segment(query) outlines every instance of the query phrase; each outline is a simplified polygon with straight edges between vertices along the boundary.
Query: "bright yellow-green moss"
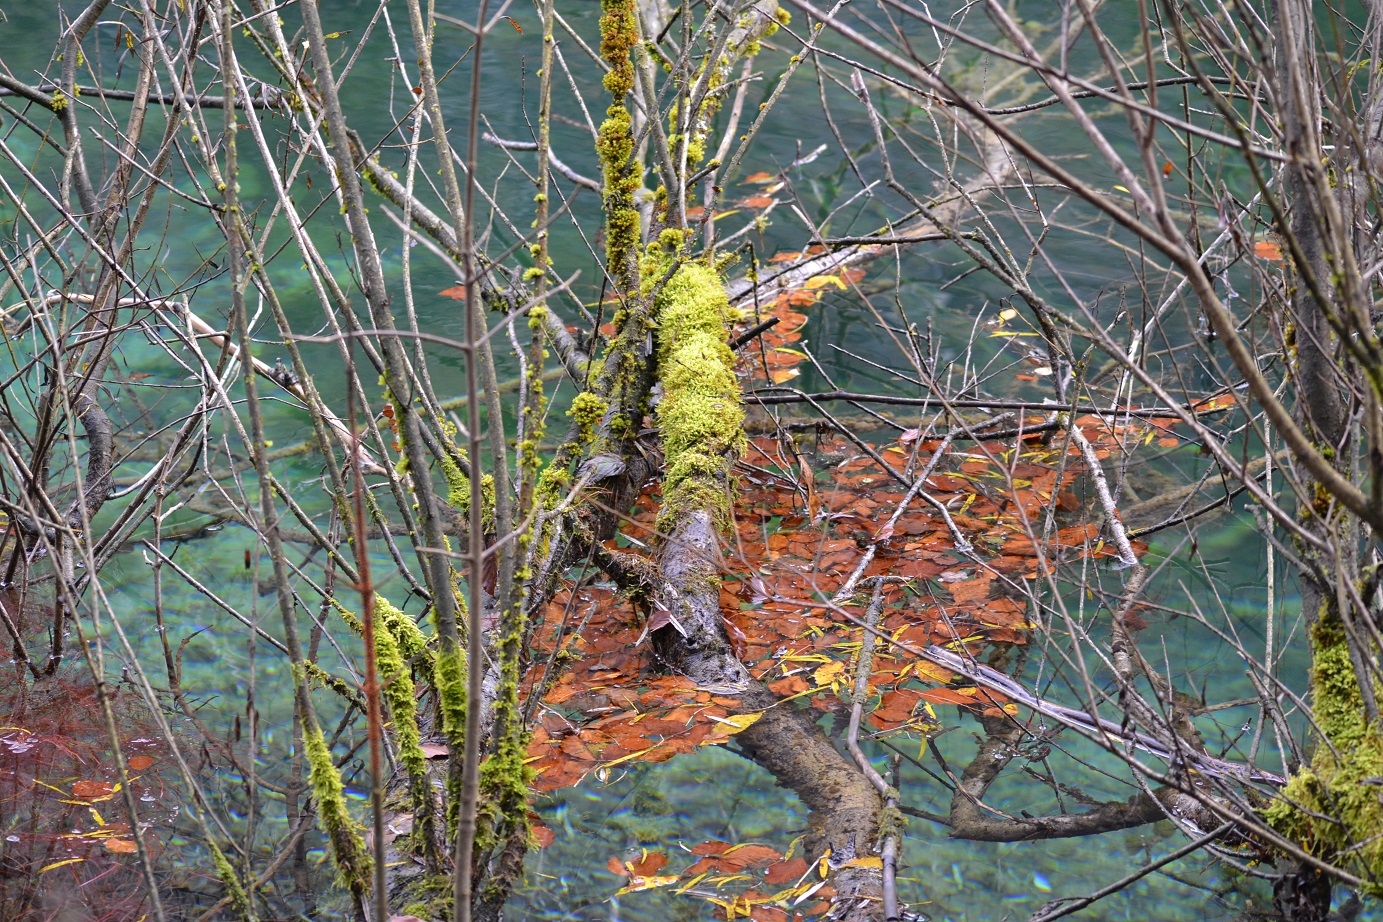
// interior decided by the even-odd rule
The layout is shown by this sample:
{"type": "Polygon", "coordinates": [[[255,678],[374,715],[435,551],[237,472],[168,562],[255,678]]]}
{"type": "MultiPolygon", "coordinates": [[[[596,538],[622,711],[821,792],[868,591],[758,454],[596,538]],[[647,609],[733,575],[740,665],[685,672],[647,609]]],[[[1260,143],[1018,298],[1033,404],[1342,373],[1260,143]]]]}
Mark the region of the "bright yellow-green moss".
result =
{"type": "Polygon", "coordinates": [[[501,620],[503,633],[497,645],[500,661],[500,685],[494,709],[494,725],[497,738],[495,752],[482,764],[480,779],[482,794],[481,820],[477,845],[482,850],[492,848],[514,830],[522,830],[522,836],[527,837],[527,808],[528,786],[533,776],[525,761],[528,734],[523,724],[518,692],[525,620],[520,607],[516,612],[509,612],[501,620]]]}
{"type": "Polygon", "coordinates": [[[426,651],[428,640],[414,620],[381,596],[376,595],[376,616],[393,635],[403,656],[410,659],[418,656],[426,651]]]}
{"type": "Polygon", "coordinates": [[[1337,865],[1369,882],[1365,891],[1376,897],[1383,896],[1383,809],[1375,779],[1383,776],[1383,729],[1368,722],[1344,627],[1337,612],[1325,611],[1313,627],[1312,703],[1315,723],[1324,737],[1309,764],[1298,771],[1266,813],[1267,820],[1278,832],[1317,857],[1337,865]]]}
{"type": "MultiPolygon", "coordinates": [[[[445,451],[439,458],[439,464],[448,487],[447,504],[460,511],[468,513],[471,495],[471,479],[445,451]]],[[[486,529],[492,528],[494,521],[494,482],[492,474],[485,474],[482,478],[483,502],[483,519],[486,529]]]]}
{"type": "Polygon", "coordinates": [[[217,874],[226,889],[226,895],[230,900],[236,914],[243,919],[254,919],[253,908],[229,861],[216,843],[211,841],[207,843],[211,851],[213,862],[217,870],[217,874]]]}
{"type": "Polygon", "coordinates": [[[588,443],[595,437],[596,430],[608,409],[608,403],[594,393],[586,391],[579,394],[574,398],[568,414],[578,425],[578,438],[583,444],[588,443]]]}
{"type": "Polygon", "coordinates": [[[341,882],[353,892],[363,893],[369,890],[372,860],[346,807],[343,780],[333,761],[320,729],[314,724],[303,727],[304,749],[309,766],[309,780],[323,828],[327,835],[341,882]]]}
{"type": "MultiPolygon", "coordinates": [[[[426,758],[421,749],[420,731],[417,719],[415,691],[411,668],[401,650],[402,646],[391,628],[391,624],[401,626],[404,621],[416,631],[416,626],[410,619],[381,596],[376,596],[374,634],[377,667],[384,699],[388,706],[400,759],[412,781],[415,798],[426,789],[426,758]]],[[[422,809],[424,805],[415,801],[415,808],[422,809]]],[[[417,638],[409,637],[409,642],[422,637],[419,631],[417,638]]],[[[421,644],[416,652],[423,652],[421,644]]]]}
{"type": "Polygon", "coordinates": [[[733,371],[734,357],[725,340],[732,313],[721,279],[705,265],[685,264],[674,274],[658,297],[658,354],[663,396],[657,410],[666,461],[663,489],[664,505],[660,524],[666,529],[685,509],[707,508],[722,516],[728,513],[730,474],[734,459],[744,446],[743,413],[738,382],[733,371]]]}
{"type": "MultiPolygon", "coordinates": [[[[468,694],[468,674],[465,650],[460,645],[450,646],[444,642],[437,655],[435,669],[435,688],[438,698],[438,709],[443,732],[453,753],[462,753],[465,742],[468,694]]],[[[457,774],[453,772],[449,777],[447,787],[447,838],[455,835],[462,795],[457,774]]]]}
{"type": "Polygon", "coordinates": [[[311,662],[305,662],[305,675],[312,685],[329,689],[353,704],[363,707],[364,703],[357,691],[342,679],[323,670],[318,664],[311,662]]]}
{"type": "Polygon", "coordinates": [[[454,748],[464,742],[467,706],[468,676],[464,650],[458,646],[451,650],[443,649],[438,651],[436,662],[436,686],[440,702],[440,711],[443,733],[454,748]]]}
{"type": "Polygon", "coordinates": [[[635,76],[631,53],[639,38],[633,0],[602,0],[601,35],[601,57],[610,66],[603,83],[613,98],[598,134],[596,148],[602,165],[607,223],[607,266],[621,292],[629,292],[637,287],[637,248],[639,244],[640,218],[633,198],[640,183],[634,152],[631,118],[624,99],[633,88],[635,76]]]}

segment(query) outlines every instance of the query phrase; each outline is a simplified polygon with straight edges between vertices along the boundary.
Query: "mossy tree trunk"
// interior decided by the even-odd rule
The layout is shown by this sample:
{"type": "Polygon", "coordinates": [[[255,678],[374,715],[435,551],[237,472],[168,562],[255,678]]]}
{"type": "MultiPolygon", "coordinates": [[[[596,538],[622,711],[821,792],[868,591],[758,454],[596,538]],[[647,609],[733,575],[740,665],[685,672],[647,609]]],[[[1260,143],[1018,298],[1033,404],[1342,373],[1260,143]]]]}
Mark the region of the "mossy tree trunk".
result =
{"type": "MultiPolygon", "coordinates": [[[[1308,539],[1298,541],[1301,598],[1311,646],[1311,702],[1317,738],[1309,763],[1301,766],[1268,815],[1274,826],[1315,860],[1289,859],[1275,891],[1276,907],[1284,918],[1312,922],[1330,917],[1331,881],[1320,862],[1331,863],[1368,882],[1383,878],[1383,844],[1377,839],[1383,812],[1370,781],[1383,772],[1383,746],[1377,702],[1377,648],[1370,638],[1373,619],[1363,587],[1369,582],[1361,564],[1361,528],[1358,518],[1342,508],[1316,479],[1306,476],[1297,515],[1308,539]]],[[[1275,8],[1277,92],[1289,162],[1286,168],[1287,235],[1293,250],[1291,303],[1295,353],[1291,368],[1296,390],[1296,419],[1339,473],[1356,478],[1359,470],[1357,418],[1376,415],[1378,382],[1352,375],[1345,340],[1368,310],[1357,262],[1356,210],[1345,201],[1343,176],[1353,172],[1348,145],[1341,145],[1328,157],[1321,133],[1321,82],[1313,4],[1299,0],[1279,0],[1275,8]]],[[[1369,464],[1374,481],[1383,471],[1369,464]]]]}

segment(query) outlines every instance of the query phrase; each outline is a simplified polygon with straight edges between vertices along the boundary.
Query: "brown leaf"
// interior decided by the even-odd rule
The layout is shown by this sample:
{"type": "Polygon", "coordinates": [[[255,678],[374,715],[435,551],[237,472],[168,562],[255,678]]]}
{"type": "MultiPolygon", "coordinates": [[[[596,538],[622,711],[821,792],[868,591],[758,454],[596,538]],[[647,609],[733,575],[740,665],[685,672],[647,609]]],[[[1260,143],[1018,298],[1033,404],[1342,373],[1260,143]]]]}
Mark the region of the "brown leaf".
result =
{"type": "Polygon", "coordinates": [[[646,877],[653,876],[667,864],[668,860],[665,854],[658,852],[652,852],[646,854],[637,861],[626,862],[626,866],[635,876],[646,877]]]}
{"type": "Polygon", "coordinates": [[[779,885],[797,881],[808,871],[809,866],[806,860],[800,856],[772,865],[767,870],[764,881],[771,885],[779,885]]]}
{"type": "Polygon", "coordinates": [[[91,800],[110,797],[114,791],[111,782],[82,780],[72,783],[72,794],[75,799],[91,800]]]}

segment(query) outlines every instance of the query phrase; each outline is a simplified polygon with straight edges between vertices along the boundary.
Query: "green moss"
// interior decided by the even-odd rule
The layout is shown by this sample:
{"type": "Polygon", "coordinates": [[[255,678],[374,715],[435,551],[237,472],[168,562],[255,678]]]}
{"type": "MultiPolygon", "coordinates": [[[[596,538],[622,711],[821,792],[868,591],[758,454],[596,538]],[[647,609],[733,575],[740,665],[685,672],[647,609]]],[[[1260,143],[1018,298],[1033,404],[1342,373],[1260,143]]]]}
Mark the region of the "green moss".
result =
{"type": "MultiPolygon", "coordinates": [[[[444,452],[440,457],[438,462],[448,487],[447,504],[460,511],[468,513],[471,496],[471,479],[454,459],[444,452]]],[[[494,528],[494,481],[492,475],[486,474],[482,478],[483,504],[482,514],[486,529],[494,528]]],[[[459,456],[465,455],[457,449],[459,456]]]]}
{"type": "Polygon", "coordinates": [[[320,729],[313,724],[303,727],[304,748],[309,767],[309,781],[323,828],[327,835],[341,882],[355,893],[365,893],[369,888],[372,860],[346,807],[342,778],[333,761],[320,729]]]}
{"type": "Polygon", "coordinates": [[[436,659],[436,687],[440,704],[440,713],[443,733],[454,748],[464,743],[466,721],[468,686],[468,673],[464,650],[459,645],[450,650],[440,649],[436,659]]]}
{"type": "Polygon", "coordinates": [[[1370,882],[1364,889],[1372,896],[1383,896],[1383,847],[1383,808],[1374,779],[1383,776],[1383,730],[1368,721],[1360,687],[1349,653],[1347,637],[1338,613],[1327,609],[1312,628],[1313,661],[1311,677],[1313,716],[1323,738],[1310,763],[1297,772],[1266,812],[1266,819],[1277,831],[1315,856],[1339,866],[1370,882]]]}
{"type": "Polygon", "coordinates": [[[634,201],[635,192],[640,184],[637,166],[633,160],[634,145],[631,117],[625,105],[625,98],[634,86],[634,69],[631,53],[639,38],[633,0],[602,0],[601,35],[601,57],[610,66],[603,83],[613,98],[599,132],[596,147],[602,165],[607,223],[606,256],[609,269],[621,292],[629,292],[637,287],[637,248],[639,244],[640,220],[634,201]]]}
{"type": "Polygon", "coordinates": [[[323,670],[318,664],[311,662],[305,662],[305,676],[313,686],[327,688],[331,690],[344,699],[359,707],[364,708],[364,702],[357,690],[343,680],[323,670]]]}
{"type": "Polygon", "coordinates": [[[210,849],[217,874],[226,889],[226,895],[230,900],[236,914],[244,919],[254,919],[253,908],[229,861],[216,843],[208,841],[207,845],[210,849]]]}
{"type": "Polygon", "coordinates": [[[528,733],[523,724],[518,692],[524,621],[520,608],[518,613],[507,613],[499,645],[500,665],[500,687],[495,706],[496,750],[481,766],[480,785],[482,794],[481,819],[477,845],[482,851],[495,847],[512,834],[528,835],[527,801],[532,772],[525,764],[528,733]]]}
{"type": "Polygon", "coordinates": [[[413,619],[380,596],[376,596],[376,615],[394,636],[403,655],[410,659],[417,657],[425,652],[428,644],[428,639],[413,619]]]}
{"type": "Polygon", "coordinates": [[[416,798],[426,790],[426,757],[422,752],[412,671],[402,651],[402,646],[390,626],[407,622],[416,632],[416,627],[410,619],[381,596],[376,596],[374,634],[376,661],[384,699],[388,706],[400,759],[413,783],[415,799],[415,815],[424,816],[425,803],[418,803],[416,798]]]}
{"type": "Polygon", "coordinates": [[[659,525],[666,530],[684,511],[694,508],[711,509],[723,518],[728,512],[731,468],[744,443],[742,407],[739,386],[733,370],[734,357],[725,340],[732,313],[721,279],[707,266],[687,263],[677,270],[658,296],[658,354],[663,396],[657,410],[667,467],[663,484],[664,506],[659,525]]]}
{"type": "Polygon", "coordinates": [[[609,408],[608,403],[594,393],[585,391],[574,398],[568,414],[577,424],[579,432],[578,437],[582,443],[588,443],[594,438],[597,429],[609,408]]]}

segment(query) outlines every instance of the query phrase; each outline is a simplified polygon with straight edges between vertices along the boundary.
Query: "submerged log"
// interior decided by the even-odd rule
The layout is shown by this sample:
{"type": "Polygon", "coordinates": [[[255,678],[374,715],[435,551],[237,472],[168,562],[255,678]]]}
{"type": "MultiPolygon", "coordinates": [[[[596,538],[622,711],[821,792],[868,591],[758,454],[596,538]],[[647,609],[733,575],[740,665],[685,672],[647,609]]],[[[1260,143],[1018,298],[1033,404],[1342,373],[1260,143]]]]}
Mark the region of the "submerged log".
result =
{"type": "Polygon", "coordinates": [[[810,858],[827,857],[836,896],[830,919],[882,919],[882,874],[851,860],[877,854],[881,799],[869,780],[844,756],[811,719],[758,682],[732,651],[720,611],[720,533],[730,511],[731,471],[743,441],[743,414],[732,354],[726,343],[732,316],[724,286],[711,268],[686,264],[673,275],[659,300],[658,369],[664,397],[658,408],[666,467],[659,531],[664,536],[659,559],[659,580],[649,626],[657,652],[668,668],[693,680],[698,686],[740,696],[739,714],[758,714],[758,719],[735,737],[743,753],[773,775],[780,785],[796,793],[810,812],[806,845],[810,858]]]}

